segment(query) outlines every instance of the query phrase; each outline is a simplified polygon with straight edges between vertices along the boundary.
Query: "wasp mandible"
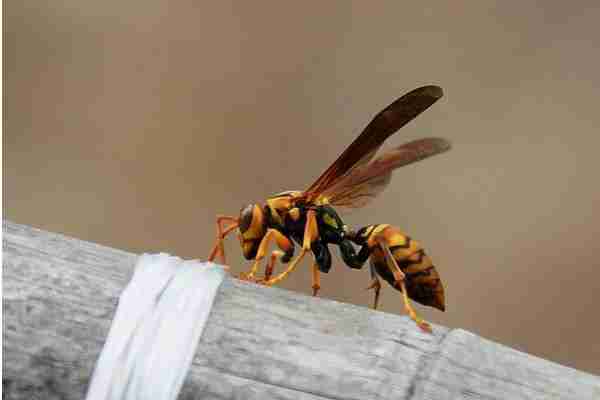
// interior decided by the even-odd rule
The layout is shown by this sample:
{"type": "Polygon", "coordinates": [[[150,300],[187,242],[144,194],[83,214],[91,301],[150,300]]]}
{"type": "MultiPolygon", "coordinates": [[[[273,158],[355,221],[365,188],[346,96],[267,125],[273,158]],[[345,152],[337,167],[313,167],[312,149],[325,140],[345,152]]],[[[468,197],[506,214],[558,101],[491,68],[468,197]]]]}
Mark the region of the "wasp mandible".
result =
{"type": "MultiPolygon", "coordinates": [[[[418,301],[415,283],[410,281],[412,275],[397,264],[405,259],[394,255],[389,239],[393,229],[386,224],[381,236],[377,227],[367,228],[369,235],[364,236],[365,231],[354,232],[342,220],[336,210],[363,207],[381,193],[390,182],[393,170],[450,149],[450,142],[441,138],[427,138],[415,140],[396,147],[374,159],[375,155],[386,139],[428,108],[443,96],[441,87],[430,85],[415,89],[402,96],[376,115],[363,131],[325,172],[305,191],[287,191],[269,197],[264,204],[251,204],[242,208],[238,217],[230,216],[218,216],[216,223],[217,233],[216,242],[209,256],[210,262],[218,256],[225,265],[223,239],[236,229],[244,257],[255,261],[248,273],[241,278],[254,281],[261,260],[268,255],[269,245],[274,241],[279,249],[271,252],[265,271],[265,278],[258,282],[270,286],[283,280],[293,271],[308,251],[313,253],[313,296],[320,290],[320,272],[328,272],[331,267],[331,256],[328,245],[338,245],[343,262],[352,268],[360,269],[370,256],[373,282],[371,288],[375,289],[375,308],[379,297],[379,287],[375,272],[403,292],[406,307],[410,315],[423,329],[427,324],[415,315],[406,296],[418,301]],[[289,264],[284,271],[272,277],[273,270],[277,260],[289,264]],[[294,241],[301,246],[298,255],[292,260],[295,250],[294,241]],[[357,255],[353,243],[363,246],[357,255]]],[[[438,276],[437,303],[426,304],[444,308],[443,290],[438,276]]]]}

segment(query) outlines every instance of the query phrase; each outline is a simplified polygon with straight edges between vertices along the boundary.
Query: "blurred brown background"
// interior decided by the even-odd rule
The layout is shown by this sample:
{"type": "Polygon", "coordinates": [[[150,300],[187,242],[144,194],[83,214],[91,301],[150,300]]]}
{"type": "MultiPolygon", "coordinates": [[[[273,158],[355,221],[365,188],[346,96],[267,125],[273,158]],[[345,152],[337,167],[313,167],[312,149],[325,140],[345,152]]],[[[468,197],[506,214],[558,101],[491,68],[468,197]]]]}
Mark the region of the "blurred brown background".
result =
{"type": "MultiPolygon", "coordinates": [[[[390,140],[388,146],[432,134],[453,140],[453,151],[395,172],[393,184],[374,205],[346,217],[348,224],[393,223],[421,241],[436,263],[447,290],[447,313],[418,308],[427,319],[449,326],[460,327],[539,356],[600,374],[600,245],[600,218],[593,208],[600,201],[599,166],[600,6],[597,1],[532,3],[490,2],[373,3],[369,2],[240,2],[90,1],[41,2],[9,0],[4,3],[4,216],[15,221],[136,252],[166,251],[187,257],[205,258],[213,242],[215,213],[236,215],[241,206],[286,189],[303,189],[352,141],[374,114],[404,92],[424,84],[440,84],[447,96],[390,140]]],[[[323,278],[322,296],[362,305],[370,303],[368,270],[354,271],[342,265],[336,251],[333,271],[323,278]]],[[[309,261],[282,286],[307,293],[310,286],[309,261]]],[[[383,310],[403,314],[399,294],[391,289],[383,291],[383,310]]],[[[246,268],[234,238],[226,246],[236,273],[246,268]]]]}

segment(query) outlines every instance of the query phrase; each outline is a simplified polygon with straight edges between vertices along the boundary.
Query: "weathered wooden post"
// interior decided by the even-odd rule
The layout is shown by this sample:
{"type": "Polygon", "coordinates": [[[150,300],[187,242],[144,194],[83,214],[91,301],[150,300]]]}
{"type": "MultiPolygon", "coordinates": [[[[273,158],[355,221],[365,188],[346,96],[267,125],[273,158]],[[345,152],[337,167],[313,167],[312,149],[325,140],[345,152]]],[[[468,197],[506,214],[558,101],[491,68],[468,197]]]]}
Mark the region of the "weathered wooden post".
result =
{"type": "MultiPolygon", "coordinates": [[[[220,289],[180,398],[259,399],[565,399],[600,399],[600,378],[513,350],[464,331],[435,326],[433,335],[423,334],[407,318],[273,288],[265,288],[228,278],[220,289]]],[[[5,221],[3,225],[3,393],[6,399],[82,399],[107,334],[119,295],[130,278],[136,255],[5,221]]]]}

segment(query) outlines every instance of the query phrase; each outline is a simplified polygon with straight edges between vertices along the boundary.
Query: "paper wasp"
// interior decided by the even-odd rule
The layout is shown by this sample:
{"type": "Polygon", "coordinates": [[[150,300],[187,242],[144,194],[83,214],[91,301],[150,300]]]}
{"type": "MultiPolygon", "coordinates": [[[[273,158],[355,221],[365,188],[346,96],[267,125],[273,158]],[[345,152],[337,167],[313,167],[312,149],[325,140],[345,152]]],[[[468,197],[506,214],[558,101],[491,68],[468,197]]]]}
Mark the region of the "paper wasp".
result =
{"type": "Polygon", "coordinates": [[[376,115],[363,131],[325,172],[307,190],[282,192],[267,199],[265,204],[252,204],[242,208],[239,217],[217,216],[217,241],[209,256],[210,262],[218,255],[223,265],[225,261],[223,239],[236,228],[245,259],[254,260],[251,270],[243,278],[271,286],[286,278],[309,251],[313,253],[313,296],[320,288],[320,272],[328,272],[332,264],[328,244],[338,245],[344,264],[359,270],[370,257],[372,281],[370,288],[375,289],[375,307],[377,307],[380,287],[377,274],[404,293],[405,308],[422,329],[428,329],[429,324],[417,317],[407,298],[444,310],[443,288],[436,271],[429,261],[426,267],[430,280],[416,280],[411,268],[418,269],[421,277],[425,273],[415,266],[423,263],[413,261],[424,254],[420,247],[409,248],[413,253],[402,253],[402,239],[411,240],[389,225],[368,226],[354,233],[342,220],[335,209],[362,208],[383,191],[390,181],[392,170],[448,150],[451,144],[442,138],[426,138],[405,143],[373,158],[386,139],[442,97],[442,89],[436,86],[424,86],[405,94],[376,115]],[[258,280],[254,277],[273,240],[280,250],[273,250],[266,267],[264,279],[258,280]],[[272,278],[273,269],[277,259],[290,265],[282,272],[272,278]],[[299,254],[292,260],[295,248],[294,241],[301,245],[299,254]],[[362,246],[357,254],[352,243],[362,246]],[[434,294],[427,299],[424,294],[427,290],[434,294]]]}

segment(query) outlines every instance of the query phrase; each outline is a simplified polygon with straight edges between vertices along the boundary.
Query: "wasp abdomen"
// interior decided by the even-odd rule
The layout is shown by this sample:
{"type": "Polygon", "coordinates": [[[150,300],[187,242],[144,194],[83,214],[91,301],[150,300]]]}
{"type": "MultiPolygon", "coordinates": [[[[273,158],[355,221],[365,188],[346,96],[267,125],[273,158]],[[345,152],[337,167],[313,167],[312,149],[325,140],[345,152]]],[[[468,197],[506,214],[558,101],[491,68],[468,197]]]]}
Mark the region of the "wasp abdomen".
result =
{"type": "Polygon", "coordinates": [[[404,234],[398,229],[389,225],[379,229],[375,228],[370,231],[369,243],[372,248],[371,261],[378,274],[395,288],[401,290],[386,262],[384,254],[376,240],[382,240],[386,243],[394,259],[406,277],[406,286],[408,296],[419,303],[439,309],[443,311],[445,307],[444,289],[439,275],[431,259],[417,241],[404,234]]]}

